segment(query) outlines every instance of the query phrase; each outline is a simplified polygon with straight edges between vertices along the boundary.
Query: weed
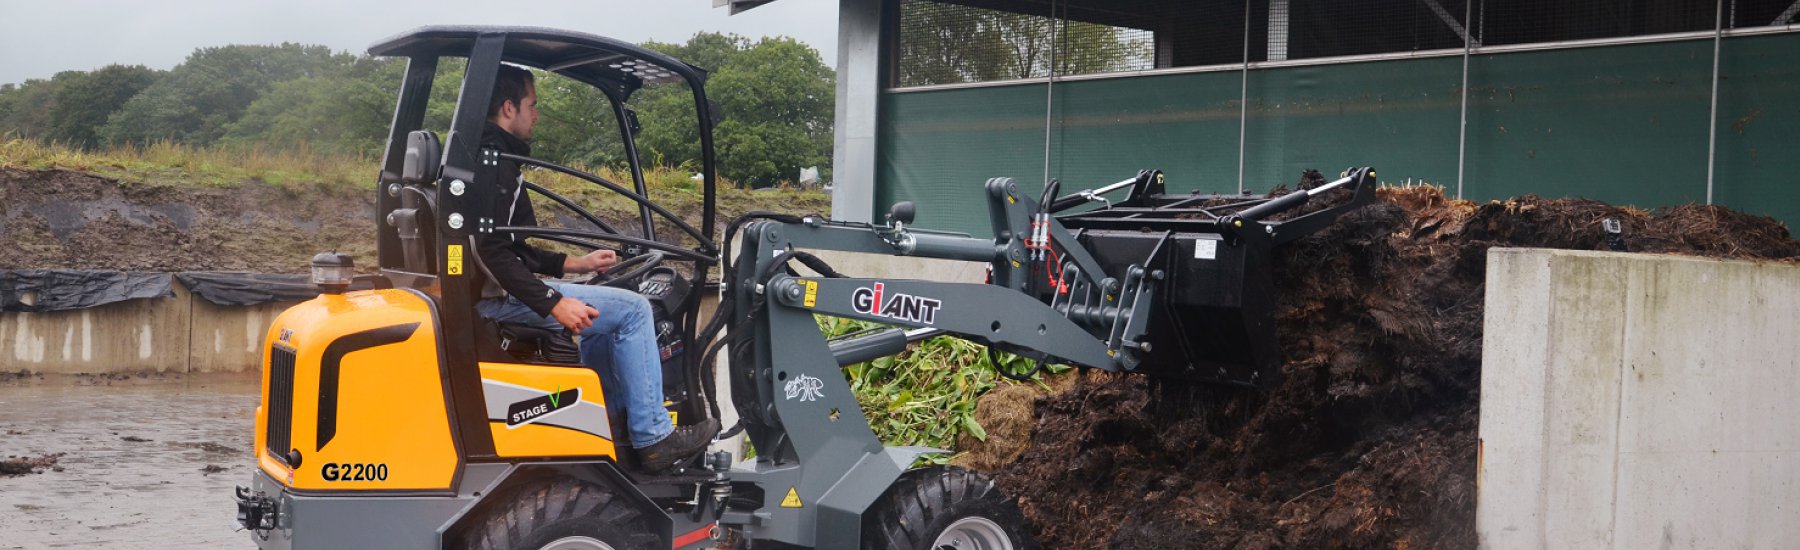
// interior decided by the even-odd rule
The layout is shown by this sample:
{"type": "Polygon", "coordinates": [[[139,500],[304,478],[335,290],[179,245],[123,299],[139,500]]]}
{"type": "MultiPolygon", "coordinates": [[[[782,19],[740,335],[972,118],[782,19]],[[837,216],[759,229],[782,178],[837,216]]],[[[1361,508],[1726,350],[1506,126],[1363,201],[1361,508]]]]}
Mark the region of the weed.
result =
{"type": "MultiPolygon", "coordinates": [[[[981,440],[986,440],[986,432],[975,419],[976,403],[982,395],[1004,384],[1018,383],[1000,378],[989,361],[985,346],[954,337],[939,337],[915,343],[899,355],[880,358],[846,368],[851,388],[877,437],[886,443],[952,449],[959,434],[966,434],[981,440]]],[[[892,328],[885,325],[856,320],[819,316],[818,321],[828,339],[866,330],[892,328]]],[[[1021,372],[1028,368],[1027,359],[1002,352],[998,357],[1008,371],[1021,372]]],[[[941,454],[922,457],[922,463],[947,464],[953,455],[941,454]]],[[[1068,370],[1067,366],[1049,366],[1044,371],[1052,374],[1068,370]]]]}

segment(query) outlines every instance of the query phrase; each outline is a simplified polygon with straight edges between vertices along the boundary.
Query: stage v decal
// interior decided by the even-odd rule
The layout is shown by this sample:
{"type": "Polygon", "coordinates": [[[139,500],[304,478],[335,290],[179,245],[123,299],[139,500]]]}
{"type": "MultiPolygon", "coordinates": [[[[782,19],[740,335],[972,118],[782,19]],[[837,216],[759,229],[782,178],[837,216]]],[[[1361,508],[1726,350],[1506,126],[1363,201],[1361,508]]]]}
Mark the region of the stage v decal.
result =
{"type": "Polygon", "coordinates": [[[557,412],[566,410],[578,402],[580,397],[580,388],[554,392],[530,399],[513,403],[509,406],[506,421],[509,429],[535,422],[557,412]]]}
{"type": "Polygon", "coordinates": [[[601,404],[581,399],[584,393],[578,388],[538,389],[484,378],[482,381],[488,419],[491,423],[504,423],[509,430],[529,425],[551,426],[584,432],[607,439],[612,439],[607,409],[601,404]]]}

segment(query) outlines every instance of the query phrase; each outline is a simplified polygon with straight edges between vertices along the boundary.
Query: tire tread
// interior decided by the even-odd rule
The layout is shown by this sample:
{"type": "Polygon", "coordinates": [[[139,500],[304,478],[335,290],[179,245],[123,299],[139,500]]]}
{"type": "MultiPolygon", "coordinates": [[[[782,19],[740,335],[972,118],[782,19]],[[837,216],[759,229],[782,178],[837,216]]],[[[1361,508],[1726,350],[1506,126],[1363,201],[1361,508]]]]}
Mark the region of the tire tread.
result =
{"type": "Polygon", "coordinates": [[[993,520],[1007,530],[1014,540],[1015,548],[1033,550],[1040,547],[1031,539],[1028,524],[1014,502],[999,492],[993,481],[984,474],[956,467],[932,467],[905,472],[864,514],[863,550],[928,550],[942,530],[957,519],[977,515],[993,520]]]}
{"type": "Polygon", "coordinates": [[[501,496],[489,506],[481,518],[467,525],[448,540],[450,547],[471,550],[533,550],[547,540],[533,542],[534,538],[561,537],[567,534],[541,535],[550,532],[590,535],[618,548],[654,548],[659,537],[649,529],[650,524],[641,512],[607,488],[573,478],[558,477],[528,482],[501,496]]]}

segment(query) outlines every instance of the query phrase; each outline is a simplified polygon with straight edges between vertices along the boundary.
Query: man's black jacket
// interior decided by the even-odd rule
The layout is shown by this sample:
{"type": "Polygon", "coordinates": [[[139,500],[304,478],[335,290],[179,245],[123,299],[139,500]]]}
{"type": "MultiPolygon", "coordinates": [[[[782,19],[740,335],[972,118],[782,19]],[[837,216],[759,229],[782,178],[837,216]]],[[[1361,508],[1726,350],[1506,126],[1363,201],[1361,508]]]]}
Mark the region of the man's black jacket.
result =
{"type": "MultiPolygon", "coordinates": [[[[548,316],[562,295],[537,278],[533,273],[561,278],[566,255],[529,246],[523,237],[488,233],[477,236],[477,253],[496,284],[507,294],[514,296],[538,314],[548,316]]],[[[517,163],[501,160],[498,169],[497,193],[492,214],[495,226],[537,226],[537,220],[517,163]]],[[[489,121],[485,126],[481,146],[521,156],[530,156],[530,145],[489,121]]],[[[484,295],[493,295],[491,287],[484,295]]]]}

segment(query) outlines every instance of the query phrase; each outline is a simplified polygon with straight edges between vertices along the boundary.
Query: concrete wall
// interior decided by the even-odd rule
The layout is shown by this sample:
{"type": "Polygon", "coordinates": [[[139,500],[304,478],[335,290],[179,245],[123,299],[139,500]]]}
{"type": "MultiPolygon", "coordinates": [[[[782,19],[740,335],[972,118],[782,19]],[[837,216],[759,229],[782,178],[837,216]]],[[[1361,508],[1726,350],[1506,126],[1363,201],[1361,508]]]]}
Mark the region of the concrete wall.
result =
{"type": "Polygon", "coordinates": [[[163,372],[234,372],[259,368],[262,340],[275,316],[292,303],[267,304],[250,307],[220,307],[193,295],[177,282],[173,284],[174,298],[131,300],[83,310],[36,313],[0,312],[0,372],[24,371],[67,374],[150,371],[163,372]]]}
{"type": "Polygon", "coordinates": [[[948,282],[965,282],[980,283],[985,281],[987,264],[926,258],[861,254],[824,250],[809,250],[840,272],[849,277],[890,278],[900,278],[948,282]]]}
{"type": "Polygon", "coordinates": [[[1489,253],[1480,423],[1481,453],[1477,527],[1483,548],[1790,548],[1800,536],[1800,376],[1800,267],[1784,264],[1723,261],[1667,256],[1496,248],[1489,253]]]}

